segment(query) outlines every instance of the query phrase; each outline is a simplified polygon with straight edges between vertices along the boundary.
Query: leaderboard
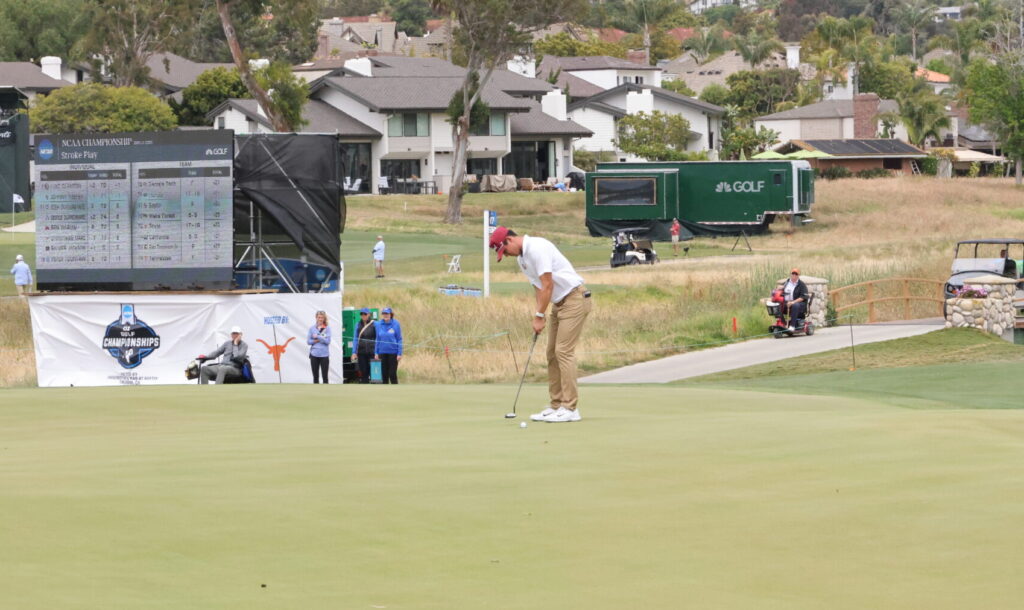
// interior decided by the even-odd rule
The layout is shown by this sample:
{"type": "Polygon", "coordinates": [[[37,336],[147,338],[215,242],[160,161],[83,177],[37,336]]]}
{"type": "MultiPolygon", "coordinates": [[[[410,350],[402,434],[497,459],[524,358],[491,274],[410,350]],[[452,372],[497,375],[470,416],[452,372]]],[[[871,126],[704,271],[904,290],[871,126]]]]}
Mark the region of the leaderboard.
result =
{"type": "Polygon", "coordinates": [[[224,288],[230,283],[232,260],[233,132],[224,130],[161,133],[36,135],[37,270],[39,282],[43,289],[77,285],[104,284],[136,289],[197,287],[224,288]]]}

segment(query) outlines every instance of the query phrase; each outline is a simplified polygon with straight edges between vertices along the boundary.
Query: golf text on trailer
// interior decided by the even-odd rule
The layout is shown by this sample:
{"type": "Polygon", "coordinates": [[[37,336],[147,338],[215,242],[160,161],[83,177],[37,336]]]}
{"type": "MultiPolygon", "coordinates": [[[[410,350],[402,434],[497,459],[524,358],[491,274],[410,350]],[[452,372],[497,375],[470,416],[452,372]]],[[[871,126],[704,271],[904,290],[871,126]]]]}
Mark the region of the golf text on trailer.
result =
{"type": "Polygon", "coordinates": [[[715,190],[716,193],[728,192],[749,193],[757,193],[763,190],[765,183],[762,179],[757,181],[736,181],[731,183],[723,181],[717,184],[715,190]]]}

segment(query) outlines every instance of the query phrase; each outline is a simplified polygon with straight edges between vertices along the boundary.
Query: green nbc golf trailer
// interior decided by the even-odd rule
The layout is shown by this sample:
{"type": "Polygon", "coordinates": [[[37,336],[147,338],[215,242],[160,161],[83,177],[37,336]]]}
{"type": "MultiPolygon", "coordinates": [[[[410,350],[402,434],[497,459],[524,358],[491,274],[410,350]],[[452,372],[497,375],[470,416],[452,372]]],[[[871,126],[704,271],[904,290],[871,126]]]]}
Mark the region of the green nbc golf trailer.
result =
{"type": "Polygon", "coordinates": [[[586,174],[586,224],[592,236],[612,236],[621,231],[659,241],[668,241],[672,219],[676,218],[693,235],[725,235],[754,234],[764,231],[777,216],[789,217],[795,223],[806,220],[814,200],[814,172],[806,160],[598,163],[596,170],[586,174]]]}

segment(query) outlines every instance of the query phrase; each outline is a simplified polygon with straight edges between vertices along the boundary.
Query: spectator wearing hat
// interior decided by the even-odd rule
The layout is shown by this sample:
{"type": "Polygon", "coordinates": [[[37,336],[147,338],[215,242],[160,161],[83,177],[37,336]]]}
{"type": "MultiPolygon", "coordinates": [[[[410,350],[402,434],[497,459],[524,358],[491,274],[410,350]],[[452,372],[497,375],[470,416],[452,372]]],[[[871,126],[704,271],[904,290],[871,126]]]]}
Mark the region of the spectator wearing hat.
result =
{"type": "Polygon", "coordinates": [[[375,323],[376,338],[375,345],[375,358],[381,361],[382,383],[387,384],[398,384],[397,372],[398,364],[402,357],[403,349],[402,331],[399,322],[394,318],[392,309],[386,306],[381,312],[381,319],[375,323]]]}
{"type": "Polygon", "coordinates": [[[364,307],[360,311],[360,319],[355,330],[355,342],[353,349],[352,360],[357,362],[359,374],[359,383],[370,383],[370,363],[374,357],[376,346],[376,325],[372,318],[370,309],[364,307]]]}
{"type": "Polygon", "coordinates": [[[209,364],[201,367],[200,382],[207,385],[212,377],[217,384],[222,384],[229,380],[233,382],[239,382],[243,380],[242,368],[247,356],[247,345],[242,339],[242,331],[240,327],[234,325],[230,331],[230,339],[208,355],[199,355],[198,361],[211,360],[223,355],[219,364],[209,364]]]}
{"type": "Polygon", "coordinates": [[[307,336],[307,342],[310,347],[309,354],[314,385],[318,384],[322,375],[324,385],[329,383],[329,348],[331,341],[331,330],[328,324],[327,316],[325,311],[317,311],[315,317],[315,323],[309,330],[307,336]]]}
{"type": "Polygon", "coordinates": [[[783,288],[784,304],[786,313],[788,311],[790,329],[799,328],[798,322],[803,320],[806,312],[806,303],[808,291],[806,286],[800,278],[800,270],[797,268],[793,268],[789,278],[783,288]]]}
{"type": "Polygon", "coordinates": [[[566,257],[547,239],[525,235],[520,236],[505,227],[500,226],[491,234],[490,247],[496,250],[499,263],[506,253],[516,256],[520,268],[535,290],[536,305],[532,325],[535,334],[542,333],[550,317],[547,352],[550,403],[544,410],[531,416],[531,420],[555,423],[580,421],[581,417],[578,406],[577,372],[575,351],[585,321],[592,309],[590,294],[585,288],[583,278],[578,275],[566,257]]]}
{"type": "Polygon", "coordinates": [[[19,296],[24,297],[26,292],[30,290],[33,280],[31,270],[28,264],[25,263],[23,255],[19,254],[16,257],[16,261],[10,272],[14,277],[14,282],[19,296]]]}
{"type": "Polygon", "coordinates": [[[377,235],[377,241],[372,249],[372,253],[375,269],[377,279],[384,279],[384,262],[386,246],[382,235],[377,235]]]}

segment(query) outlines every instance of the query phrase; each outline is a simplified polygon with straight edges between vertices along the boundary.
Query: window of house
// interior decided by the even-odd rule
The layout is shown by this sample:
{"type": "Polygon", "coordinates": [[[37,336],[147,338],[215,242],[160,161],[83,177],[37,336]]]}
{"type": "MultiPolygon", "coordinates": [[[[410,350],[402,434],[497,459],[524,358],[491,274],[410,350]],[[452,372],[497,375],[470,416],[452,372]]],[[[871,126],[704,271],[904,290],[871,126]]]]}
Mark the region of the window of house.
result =
{"type": "Polygon", "coordinates": [[[426,113],[399,113],[391,116],[388,121],[388,133],[389,137],[424,137],[429,136],[429,115],[426,113]]]}
{"type": "Polygon", "coordinates": [[[495,112],[490,115],[489,120],[487,124],[478,128],[471,130],[471,135],[478,136],[502,136],[506,135],[505,120],[506,114],[495,112]]]}
{"type": "Polygon", "coordinates": [[[221,116],[217,118],[217,129],[225,129],[226,125],[226,121],[225,117],[221,116]]]}
{"type": "Polygon", "coordinates": [[[635,77],[634,78],[634,82],[637,84],[644,84],[644,78],[641,76],[637,76],[635,77]]]}
{"type": "Polygon", "coordinates": [[[884,158],[883,161],[883,168],[889,170],[902,170],[903,164],[902,159],[896,158],[884,158]]]}

